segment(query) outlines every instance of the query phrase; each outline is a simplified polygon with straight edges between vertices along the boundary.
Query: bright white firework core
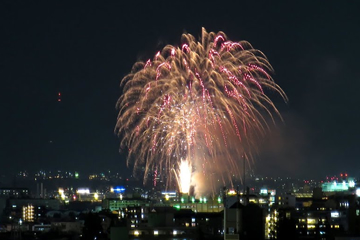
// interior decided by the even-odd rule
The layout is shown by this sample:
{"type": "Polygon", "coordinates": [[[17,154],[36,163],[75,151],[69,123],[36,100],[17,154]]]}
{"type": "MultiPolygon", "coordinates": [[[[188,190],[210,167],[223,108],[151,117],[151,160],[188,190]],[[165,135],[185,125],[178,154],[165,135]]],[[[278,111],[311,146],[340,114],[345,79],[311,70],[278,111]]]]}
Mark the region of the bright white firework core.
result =
{"type": "Polygon", "coordinates": [[[191,177],[192,169],[190,161],[186,160],[181,160],[179,167],[179,176],[178,180],[181,193],[189,193],[191,182],[191,177]]]}

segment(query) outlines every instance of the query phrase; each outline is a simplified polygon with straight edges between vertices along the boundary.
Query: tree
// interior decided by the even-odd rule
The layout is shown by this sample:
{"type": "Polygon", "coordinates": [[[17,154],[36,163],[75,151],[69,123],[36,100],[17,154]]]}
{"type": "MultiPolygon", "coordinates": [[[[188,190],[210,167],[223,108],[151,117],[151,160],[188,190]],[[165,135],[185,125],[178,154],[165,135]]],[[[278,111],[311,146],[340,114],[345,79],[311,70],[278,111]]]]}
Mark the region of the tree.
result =
{"type": "Polygon", "coordinates": [[[98,240],[100,236],[103,235],[102,230],[101,222],[101,218],[96,214],[90,212],[90,213],[85,216],[85,219],[83,231],[83,239],[88,240],[94,240],[94,239],[96,236],[98,240]]]}

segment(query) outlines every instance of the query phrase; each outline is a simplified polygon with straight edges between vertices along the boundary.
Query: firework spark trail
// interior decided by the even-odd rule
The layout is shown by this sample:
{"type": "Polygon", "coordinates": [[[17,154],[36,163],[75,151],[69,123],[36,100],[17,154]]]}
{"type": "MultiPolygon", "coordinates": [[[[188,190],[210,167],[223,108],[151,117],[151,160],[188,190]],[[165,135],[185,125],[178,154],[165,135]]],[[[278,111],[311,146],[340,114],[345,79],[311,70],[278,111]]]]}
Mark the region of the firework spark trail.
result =
{"type": "Polygon", "coordinates": [[[262,52],[253,48],[247,41],[235,42],[230,41],[223,32],[215,33],[207,33],[203,28],[201,43],[196,41],[192,35],[183,33],[182,40],[183,44],[179,47],[167,45],[151,60],[135,63],[131,72],[122,81],[123,93],[116,104],[119,111],[115,132],[122,137],[121,146],[129,148],[128,163],[134,163],[134,171],[141,166],[145,166],[144,182],[155,168],[162,177],[165,169],[168,185],[171,181],[173,170],[179,167],[179,159],[187,159],[192,166],[203,166],[204,170],[194,169],[198,171],[203,171],[209,178],[221,169],[222,178],[226,175],[239,175],[239,165],[234,159],[242,154],[249,146],[254,145],[254,136],[263,133],[268,126],[262,113],[264,111],[273,119],[274,114],[280,116],[279,112],[269,97],[265,94],[264,89],[269,89],[279,93],[286,101],[286,96],[282,89],[275,83],[269,74],[273,69],[262,52]]]}
{"type": "Polygon", "coordinates": [[[191,184],[191,178],[192,168],[191,163],[187,160],[182,160],[181,158],[177,171],[174,169],[176,181],[177,181],[179,188],[181,193],[189,193],[190,188],[191,184]]]}

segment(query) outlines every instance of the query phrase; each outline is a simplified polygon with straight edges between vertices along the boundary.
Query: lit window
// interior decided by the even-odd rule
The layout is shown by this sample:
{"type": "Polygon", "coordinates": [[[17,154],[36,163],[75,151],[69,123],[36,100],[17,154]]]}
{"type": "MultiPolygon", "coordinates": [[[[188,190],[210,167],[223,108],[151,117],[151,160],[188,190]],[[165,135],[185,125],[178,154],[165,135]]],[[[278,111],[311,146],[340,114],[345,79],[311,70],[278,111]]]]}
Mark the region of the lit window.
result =
{"type": "Polygon", "coordinates": [[[338,218],[340,215],[338,211],[332,211],[331,213],[331,217],[334,218],[338,218]]]}
{"type": "Polygon", "coordinates": [[[316,226],[311,224],[312,225],[307,225],[307,228],[310,229],[315,229],[316,226]]]}
{"type": "Polygon", "coordinates": [[[316,223],[316,219],[310,218],[307,219],[307,224],[315,224],[316,223]]]}

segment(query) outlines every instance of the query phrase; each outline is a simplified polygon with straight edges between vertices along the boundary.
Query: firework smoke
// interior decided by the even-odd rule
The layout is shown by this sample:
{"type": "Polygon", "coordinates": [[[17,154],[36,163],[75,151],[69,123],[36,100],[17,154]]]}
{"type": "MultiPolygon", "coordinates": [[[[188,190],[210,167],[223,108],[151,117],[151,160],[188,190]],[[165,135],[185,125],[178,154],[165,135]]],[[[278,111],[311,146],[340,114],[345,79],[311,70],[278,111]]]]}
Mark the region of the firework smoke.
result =
{"type": "MultiPolygon", "coordinates": [[[[243,155],[248,159],[250,148],[256,145],[256,140],[267,128],[267,124],[263,115],[265,113],[273,119],[273,114],[281,116],[269,97],[265,94],[265,90],[273,90],[286,99],[284,92],[273,80],[270,75],[272,68],[265,56],[261,51],[252,48],[251,44],[245,41],[237,42],[230,41],[223,32],[215,33],[208,33],[203,29],[200,43],[190,34],[182,34],[182,45],[178,47],[169,45],[165,47],[152,58],[145,62],[139,62],[135,63],[132,70],[121,82],[123,93],[117,103],[119,113],[115,131],[121,138],[121,147],[129,149],[128,158],[128,164],[134,164],[134,171],[145,166],[144,181],[150,176],[155,169],[159,172],[161,176],[166,176],[166,180],[169,185],[179,179],[172,174],[178,173],[181,159],[186,159],[193,168],[194,176],[207,181],[211,186],[215,187],[217,183],[224,184],[224,182],[240,176],[239,161],[243,155]]],[[[201,191],[201,183],[191,182],[197,192],[201,191]]]]}

